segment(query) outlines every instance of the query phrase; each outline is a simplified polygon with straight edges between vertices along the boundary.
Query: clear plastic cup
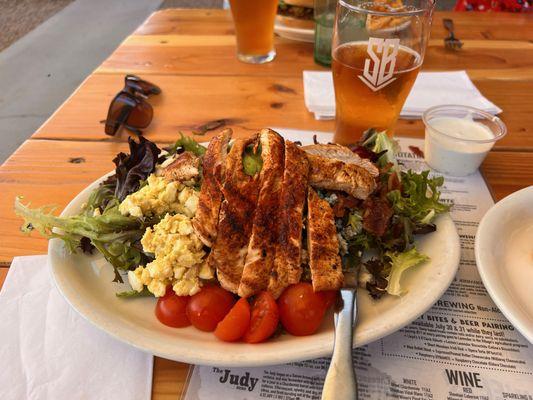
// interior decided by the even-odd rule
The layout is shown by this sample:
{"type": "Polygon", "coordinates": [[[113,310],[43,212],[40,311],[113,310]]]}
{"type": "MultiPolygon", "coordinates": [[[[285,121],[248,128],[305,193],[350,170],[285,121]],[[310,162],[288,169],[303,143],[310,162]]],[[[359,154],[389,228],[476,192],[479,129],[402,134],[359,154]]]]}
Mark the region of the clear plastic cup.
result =
{"type": "Polygon", "coordinates": [[[499,118],[481,110],[472,107],[459,105],[443,105],[430,108],[422,115],[425,126],[425,160],[429,166],[438,171],[453,176],[466,176],[477,170],[496,141],[502,138],[507,132],[506,126],[499,118]]]}

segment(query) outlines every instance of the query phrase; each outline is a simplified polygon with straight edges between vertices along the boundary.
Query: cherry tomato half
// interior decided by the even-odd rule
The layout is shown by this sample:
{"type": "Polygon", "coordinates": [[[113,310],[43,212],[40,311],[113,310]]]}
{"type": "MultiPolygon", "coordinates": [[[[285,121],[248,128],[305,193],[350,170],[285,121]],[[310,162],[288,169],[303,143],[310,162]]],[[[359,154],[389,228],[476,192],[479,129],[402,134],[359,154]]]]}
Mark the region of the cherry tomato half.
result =
{"type": "Polygon", "coordinates": [[[189,300],[189,296],[177,296],[170,286],[164,296],[159,298],[155,309],[155,313],[158,320],[162,323],[168,326],[177,328],[189,326],[191,324],[186,314],[186,307],[189,300]]]}
{"type": "Polygon", "coordinates": [[[223,341],[231,342],[239,340],[243,336],[250,326],[250,319],[251,313],[250,306],[246,298],[240,298],[222,321],[219,322],[214,332],[215,336],[219,339],[223,341]]]}
{"type": "Polygon", "coordinates": [[[285,289],[278,301],[279,310],[281,322],[284,328],[292,335],[299,336],[311,335],[320,327],[326,310],[326,302],[323,296],[314,292],[311,283],[300,282],[285,289]]]}
{"type": "Polygon", "coordinates": [[[246,343],[257,343],[267,340],[276,331],[279,321],[279,314],[278,307],[274,298],[269,292],[263,291],[257,295],[252,305],[250,326],[243,338],[246,343]]]}
{"type": "Polygon", "coordinates": [[[229,292],[217,285],[209,285],[203,287],[201,291],[191,297],[186,309],[186,314],[193,326],[202,331],[214,331],[218,323],[223,320],[230,310],[235,302],[233,295],[229,292]]]}

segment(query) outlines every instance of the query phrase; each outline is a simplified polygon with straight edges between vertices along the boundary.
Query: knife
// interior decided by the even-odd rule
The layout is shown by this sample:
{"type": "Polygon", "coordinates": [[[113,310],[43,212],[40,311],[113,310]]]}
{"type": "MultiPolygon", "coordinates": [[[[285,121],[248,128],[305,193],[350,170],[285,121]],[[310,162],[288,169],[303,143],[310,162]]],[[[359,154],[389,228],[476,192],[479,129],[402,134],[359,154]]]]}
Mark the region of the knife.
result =
{"type": "Polygon", "coordinates": [[[353,346],[353,334],[357,316],[356,298],[359,267],[352,269],[344,274],[344,278],[345,282],[343,287],[340,291],[340,297],[336,303],[335,312],[335,332],[333,353],[331,361],[324,383],[321,400],[357,400],[357,384],[355,372],[353,366],[352,352],[353,346]]]}

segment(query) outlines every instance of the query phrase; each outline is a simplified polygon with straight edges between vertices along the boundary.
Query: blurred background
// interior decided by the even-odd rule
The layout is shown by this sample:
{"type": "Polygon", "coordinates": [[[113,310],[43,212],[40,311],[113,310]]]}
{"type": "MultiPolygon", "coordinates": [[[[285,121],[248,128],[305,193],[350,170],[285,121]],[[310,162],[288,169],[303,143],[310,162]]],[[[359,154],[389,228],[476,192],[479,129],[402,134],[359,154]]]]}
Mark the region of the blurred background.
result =
{"type": "MultiPolygon", "coordinates": [[[[75,89],[91,71],[104,61],[118,45],[154,11],[164,8],[221,8],[225,6],[224,0],[0,0],[0,88],[0,163],[4,162],[7,157],[44,122],[75,89]]],[[[454,0],[437,0],[437,9],[453,9],[454,0]]]]}

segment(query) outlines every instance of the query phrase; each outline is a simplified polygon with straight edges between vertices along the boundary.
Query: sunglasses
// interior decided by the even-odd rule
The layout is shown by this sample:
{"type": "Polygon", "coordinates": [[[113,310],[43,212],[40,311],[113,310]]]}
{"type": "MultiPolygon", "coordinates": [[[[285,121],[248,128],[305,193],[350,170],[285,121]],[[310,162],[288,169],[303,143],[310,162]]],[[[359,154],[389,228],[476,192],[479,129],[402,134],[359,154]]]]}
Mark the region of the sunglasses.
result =
{"type": "Polygon", "coordinates": [[[125,78],[125,86],[114,98],[110,104],[106,120],[101,122],[105,122],[105,132],[107,135],[114,136],[122,125],[127,129],[138,135],[142,134],[141,130],[147,127],[153,119],[153,107],[145,100],[151,95],[156,95],[161,93],[161,89],[157,86],[134,75],[127,75],[125,78]]]}

